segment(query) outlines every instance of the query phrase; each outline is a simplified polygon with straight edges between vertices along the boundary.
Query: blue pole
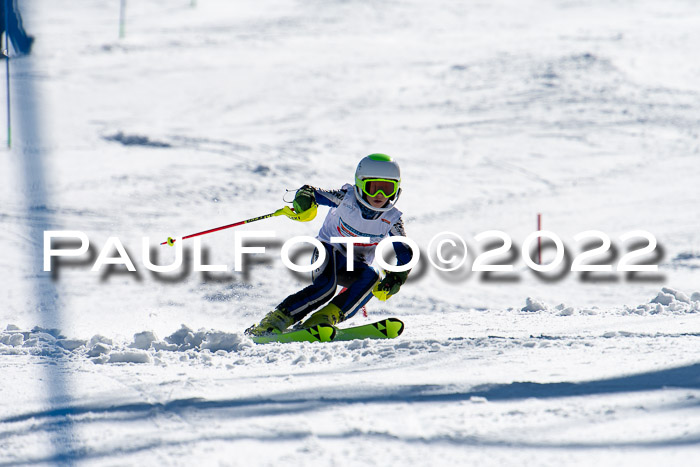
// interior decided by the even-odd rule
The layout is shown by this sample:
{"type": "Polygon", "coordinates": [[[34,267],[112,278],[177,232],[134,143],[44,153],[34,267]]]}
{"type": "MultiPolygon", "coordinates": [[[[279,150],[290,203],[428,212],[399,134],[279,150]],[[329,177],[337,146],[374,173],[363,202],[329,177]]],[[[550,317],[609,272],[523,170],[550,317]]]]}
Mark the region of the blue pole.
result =
{"type": "MultiPolygon", "coordinates": [[[[11,108],[10,101],[11,97],[10,90],[10,65],[9,48],[5,52],[6,66],[6,78],[7,110],[7,145],[8,149],[11,148],[11,108]]],[[[7,35],[6,37],[6,45],[7,43],[7,35]]]]}
{"type": "Polygon", "coordinates": [[[2,51],[6,61],[6,92],[7,100],[6,98],[7,106],[7,146],[9,150],[11,147],[11,105],[10,98],[11,100],[10,89],[10,68],[9,43],[10,39],[9,32],[9,0],[4,1],[4,13],[5,32],[4,30],[5,38],[4,48],[2,51]]]}
{"type": "Polygon", "coordinates": [[[120,28],[119,37],[124,39],[125,35],[125,16],[126,4],[126,0],[121,0],[120,5],[120,28]]]}

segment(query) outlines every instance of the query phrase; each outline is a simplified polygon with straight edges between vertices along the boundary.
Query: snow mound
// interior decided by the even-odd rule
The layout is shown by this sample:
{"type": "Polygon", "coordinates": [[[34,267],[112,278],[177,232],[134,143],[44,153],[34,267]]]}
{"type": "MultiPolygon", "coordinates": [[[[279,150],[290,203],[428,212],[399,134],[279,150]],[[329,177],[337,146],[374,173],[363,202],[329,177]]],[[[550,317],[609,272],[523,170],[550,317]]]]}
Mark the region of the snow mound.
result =
{"type": "Polygon", "coordinates": [[[5,333],[0,334],[0,344],[8,346],[19,346],[23,345],[24,341],[24,335],[16,332],[10,333],[5,332],[5,333]]]}
{"type": "Polygon", "coordinates": [[[183,351],[192,349],[197,350],[209,350],[213,352],[221,350],[229,352],[241,351],[244,348],[252,346],[252,343],[242,335],[237,333],[230,333],[219,331],[201,329],[195,332],[187,326],[183,324],[179,330],[164,339],[165,342],[154,343],[154,347],[164,350],[183,351]]]}
{"type": "MultiPolygon", "coordinates": [[[[643,315],[650,314],[674,314],[695,313],[700,312],[700,292],[694,292],[690,294],[668,287],[663,287],[648,303],[644,303],[634,307],[625,306],[622,313],[643,315]]],[[[525,305],[519,311],[530,313],[539,313],[546,312],[560,316],[571,316],[575,314],[582,315],[595,315],[599,313],[598,307],[594,306],[590,309],[586,308],[575,308],[562,303],[554,307],[549,306],[542,300],[532,297],[527,297],[525,305]]]]}
{"type": "Polygon", "coordinates": [[[68,354],[77,349],[84,348],[86,341],[77,339],[67,339],[56,329],[48,329],[39,327],[35,327],[30,331],[21,331],[19,327],[11,324],[6,327],[5,331],[0,331],[0,355],[14,355],[23,354],[28,355],[47,356],[68,354]]]}
{"type": "Polygon", "coordinates": [[[87,356],[92,358],[107,354],[111,351],[111,346],[98,342],[88,351],[87,356]]]}
{"type": "Polygon", "coordinates": [[[528,312],[532,313],[541,312],[551,312],[555,313],[560,316],[570,316],[574,315],[575,311],[574,307],[568,306],[563,303],[561,303],[553,308],[549,307],[546,303],[538,299],[531,297],[527,297],[525,306],[521,308],[521,312],[528,312]]]}
{"type": "Polygon", "coordinates": [[[60,330],[36,327],[29,331],[21,331],[19,327],[10,324],[0,334],[0,355],[39,355],[44,356],[69,355],[86,358],[97,364],[116,363],[162,363],[160,351],[188,353],[187,359],[194,358],[190,353],[200,354],[206,359],[204,354],[236,352],[252,347],[253,343],[239,333],[230,333],[222,331],[201,329],[195,332],[184,324],[178,330],[161,341],[153,331],[144,331],[134,334],[132,342],[115,343],[112,339],[98,334],[89,339],[67,338],[61,334],[60,330]]]}
{"type": "Polygon", "coordinates": [[[129,347],[143,350],[147,350],[151,347],[153,343],[159,341],[158,337],[153,332],[149,331],[143,331],[134,335],[134,341],[129,347]]]}
{"type": "Polygon", "coordinates": [[[239,334],[234,334],[222,332],[208,332],[201,346],[202,349],[207,349],[213,352],[221,350],[229,352],[234,352],[252,346],[250,341],[239,334]]]}
{"type": "Polygon", "coordinates": [[[690,303],[691,299],[684,293],[670,288],[664,287],[654,300],[651,301],[651,303],[660,303],[664,305],[669,305],[675,300],[685,303],[690,303]]]}
{"type": "Polygon", "coordinates": [[[639,305],[634,309],[627,307],[628,313],[643,314],[676,314],[700,312],[700,293],[694,292],[690,297],[686,294],[682,292],[665,286],[649,303],[639,305]]]}
{"type": "Polygon", "coordinates": [[[526,306],[520,309],[521,311],[528,312],[532,312],[547,311],[547,306],[543,302],[531,297],[526,297],[526,306]]]}
{"type": "Polygon", "coordinates": [[[165,338],[165,341],[170,344],[174,345],[176,350],[185,350],[193,348],[198,348],[202,343],[206,335],[206,331],[202,329],[196,332],[195,332],[184,324],[182,324],[180,329],[171,335],[165,338]]]}
{"type": "Polygon", "coordinates": [[[90,340],[88,344],[90,348],[91,347],[92,347],[99,343],[104,344],[109,346],[113,345],[113,343],[112,339],[106,337],[101,335],[94,335],[90,340]]]}
{"type": "Polygon", "coordinates": [[[73,351],[87,344],[87,340],[75,339],[60,339],[56,341],[57,345],[69,351],[73,351]]]}
{"type": "Polygon", "coordinates": [[[560,316],[570,316],[574,314],[574,308],[572,307],[567,307],[564,303],[557,305],[555,308],[559,313],[560,316]]]}

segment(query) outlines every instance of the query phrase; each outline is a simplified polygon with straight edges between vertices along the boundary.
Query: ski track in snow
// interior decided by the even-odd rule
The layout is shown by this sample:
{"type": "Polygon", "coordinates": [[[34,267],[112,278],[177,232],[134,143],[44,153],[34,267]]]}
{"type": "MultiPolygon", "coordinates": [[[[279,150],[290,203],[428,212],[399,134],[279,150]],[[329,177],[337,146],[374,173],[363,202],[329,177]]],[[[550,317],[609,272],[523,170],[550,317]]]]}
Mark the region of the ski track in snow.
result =
{"type": "MultiPolygon", "coordinates": [[[[25,28],[37,38],[30,57],[12,59],[13,147],[0,161],[6,183],[0,184],[0,465],[280,465],[693,465],[700,454],[700,372],[697,352],[700,327],[698,180],[700,86],[697,80],[698,6],[691,2],[544,2],[503,0],[486,3],[264,1],[128,2],[125,39],[117,39],[117,2],[90,0],[67,8],[60,2],[25,0],[21,5],[25,28]],[[472,240],[477,233],[498,228],[510,234],[516,248],[535,227],[535,213],[575,252],[574,234],[594,228],[609,234],[619,254],[626,251],[618,236],[637,228],[652,232],[659,241],[659,274],[648,276],[564,275],[546,280],[531,273],[515,255],[515,277],[484,277],[468,270],[440,274],[422,262],[398,295],[385,303],[369,302],[370,320],[397,315],[407,324],[398,340],[253,345],[241,332],[309,279],[283,269],[278,254],[284,238],[315,234],[321,220],[299,225],[278,218],[253,226],[278,231],[265,256],[252,259],[247,273],[196,274],[191,271],[192,245],[185,246],[186,268],[174,275],[153,275],[140,264],[142,236],[150,243],[265,213],[280,207],[284,193],[307,183],[333,189],[350,180],[358,159],[369,152],[389,152],[401,162],[406,231],[423,249],[438,231],[456,231],[467,240],[471,262],[483,246],[472,240]],[[87,257],[64,261],[54,274],[41,272],[42,234],[47,229],[84,231],[92,243],[87,257]],[[101,248],[111,235],[121,239],[139,272],[126,274],[120,267],[89,272],[101,248]]],[[[201,243],[211,264],[233,265],[232,234],[221,231],[201,243]]],[[[174,258],[172,249],[153,249],[153,260],[165,265],[174,258]]]]}

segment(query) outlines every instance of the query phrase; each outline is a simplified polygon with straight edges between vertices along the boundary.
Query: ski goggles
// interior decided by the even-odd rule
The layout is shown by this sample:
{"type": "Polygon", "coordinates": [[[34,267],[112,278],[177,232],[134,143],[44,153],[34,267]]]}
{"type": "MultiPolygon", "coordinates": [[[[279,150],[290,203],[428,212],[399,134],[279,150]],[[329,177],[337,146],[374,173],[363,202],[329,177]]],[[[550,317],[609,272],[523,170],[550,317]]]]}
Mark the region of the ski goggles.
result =
{"type": "Polygon", "coordinates": [[[368,178],[370,179],[357,180],[358,185],[362,191],[370,197],[374,197],[381,193],[384,197],[389,198],[393,197],[398,191],[400,182],[397,180],[374,178],[368,178]]]}

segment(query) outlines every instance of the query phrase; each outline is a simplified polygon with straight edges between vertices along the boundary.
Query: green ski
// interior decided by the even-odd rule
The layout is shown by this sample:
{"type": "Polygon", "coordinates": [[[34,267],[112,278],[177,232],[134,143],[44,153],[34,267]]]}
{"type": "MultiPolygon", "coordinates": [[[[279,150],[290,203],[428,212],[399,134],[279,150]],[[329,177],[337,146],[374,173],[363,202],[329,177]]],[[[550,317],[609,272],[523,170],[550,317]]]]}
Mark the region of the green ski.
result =
{"type": "Polygon", "coordinates": [[[292,342],[327,342],[332,341],[336,334],[337,330],[333,326],[326,324],[319,324],[310,328],[295,330],[278,334],[272,334],[264,336],[256,336],[250,337],[254,342],[260,344],[275,342],[287,343],[292,342]]]}
{"type": "Polygon", "coordinates": [[[372,323],[346,328],[337,328],[328,324],[321,324],[305,329],[292,330],[281,334],[272,334],[264,336],[255,336],[250,338],[256,343],[261,344],[275,342],[285,343],[296,342],[317,342],[346,341],[358,339],[389,339],[398,337],[404,331],[404,323],[396,318],[389,318],[372,323]]]}
{"type": "Polygon", "coordinates": [[[337,328],[337,333],[332,341],[345,341],[357,339],[389,339],[398,337],[404,331],[404,323],[398,319],[394,318],[390,318],[368,324],[346,328],[337,328]]]}

